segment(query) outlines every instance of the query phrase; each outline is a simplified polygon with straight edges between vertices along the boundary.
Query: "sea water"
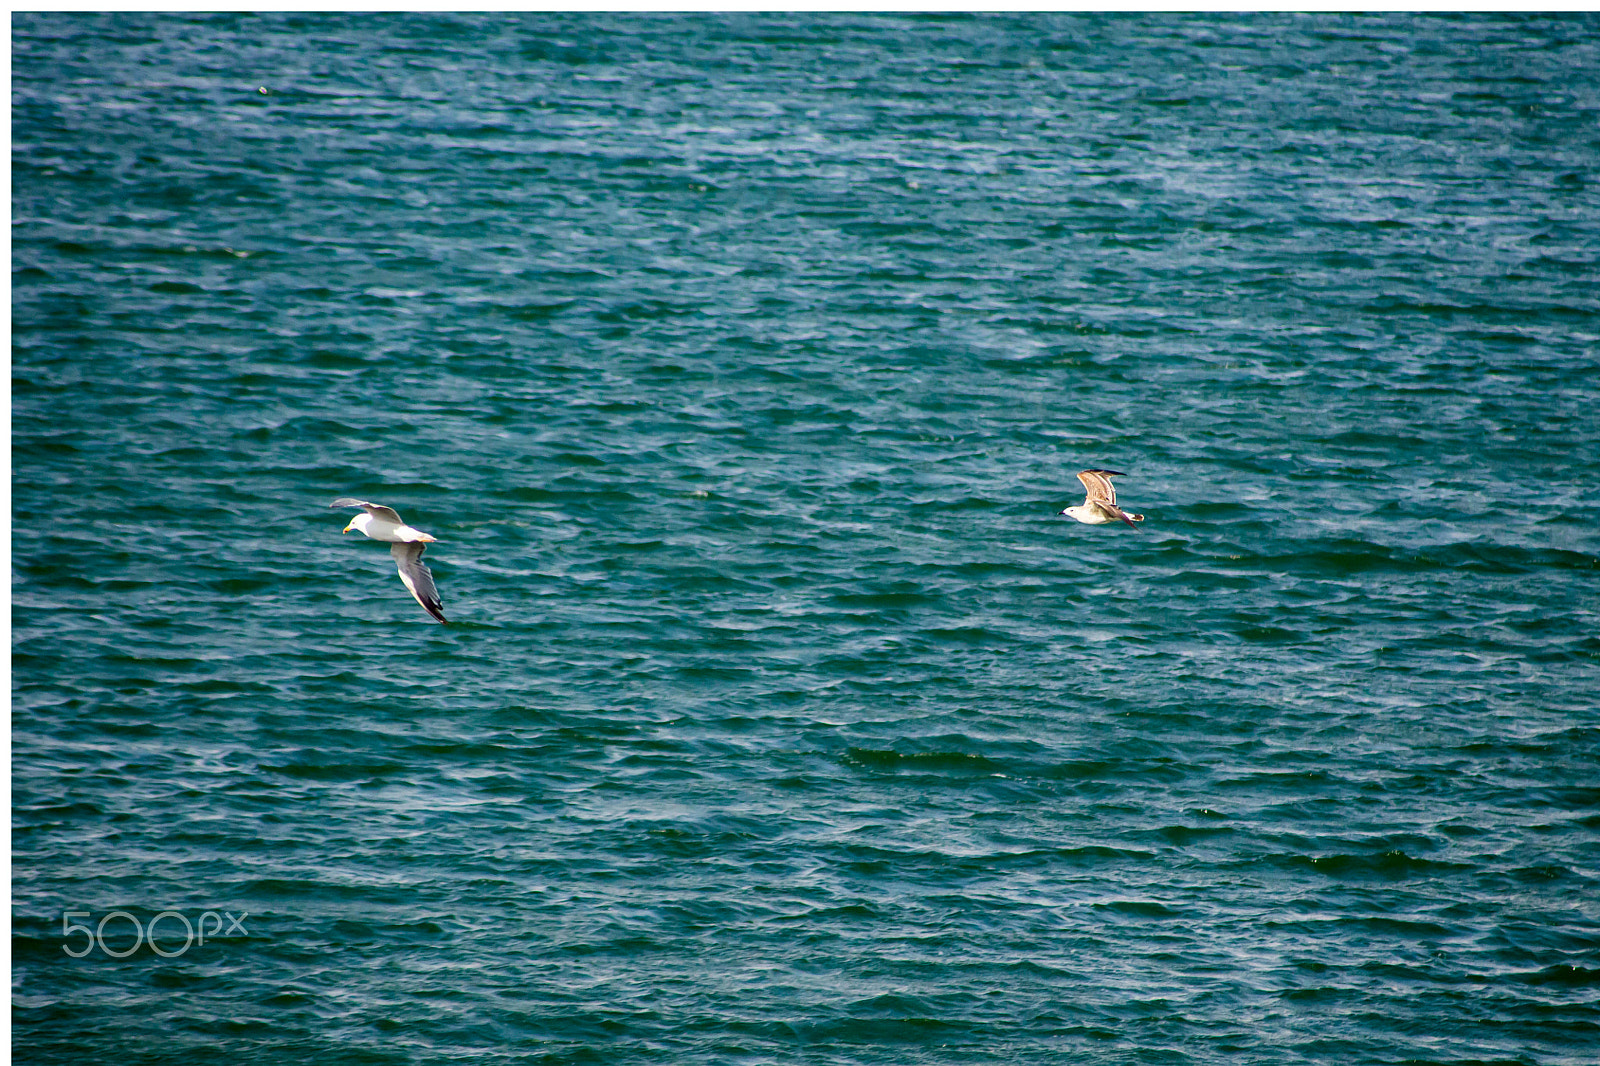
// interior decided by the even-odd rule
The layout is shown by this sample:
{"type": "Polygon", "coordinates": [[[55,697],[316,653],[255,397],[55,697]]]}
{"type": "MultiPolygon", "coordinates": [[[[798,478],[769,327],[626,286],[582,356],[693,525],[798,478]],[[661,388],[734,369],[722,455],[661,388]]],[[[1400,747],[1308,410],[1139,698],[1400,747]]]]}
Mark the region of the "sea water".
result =
{"type": "Polygon", "coordinates": [[[1592,15],[53,13],[12,15],[13,1054],[22,1063],[1593,1063],[1600,1059],[1600,506],[1600,22],[1592,15]],[[341,532],[340,496],[382,502],[423,531],[449,625],[435,625],[406,592],[383,545],[341,532]],[[1083,468],[1111,468],[1140,529],[1073,523],[1083,468]]]}

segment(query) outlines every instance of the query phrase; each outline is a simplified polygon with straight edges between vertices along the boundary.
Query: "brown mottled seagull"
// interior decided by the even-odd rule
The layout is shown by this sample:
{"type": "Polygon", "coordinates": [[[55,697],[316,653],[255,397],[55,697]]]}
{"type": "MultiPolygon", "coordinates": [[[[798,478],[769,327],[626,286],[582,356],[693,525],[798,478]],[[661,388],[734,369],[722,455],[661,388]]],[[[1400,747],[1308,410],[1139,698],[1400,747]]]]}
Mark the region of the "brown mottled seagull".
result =
{"type": "Polygon", "coordinates": [[[1086,499],[1082,505],[1067,508],[1059,513],[1087,524],[1104,524],[1120,520],[1138,531],[1136,523],[1144,520],[1143,514],[1127,514],[1116,504],[1116,492],[1110,478],[1116,476],[1128,476],[1120,472],[1108,470],[1092,469],[1080,472],[1077,476],[1086,488],[1086,499]]]}
{"type": "Polygon", "coordinates": [[[395,510],[387,506],[349,498],[339,498],[329,505],[334,508],[361,507],[366,513],[355,516],[342,531],[347,533],[353,529],[361,532],[369,538],[389,543],[402,581],[423,609],[440,623],[446,622],[431,572],[421,559],[426,544],[436,542],[435,537],[406,525],[395,510]]]}

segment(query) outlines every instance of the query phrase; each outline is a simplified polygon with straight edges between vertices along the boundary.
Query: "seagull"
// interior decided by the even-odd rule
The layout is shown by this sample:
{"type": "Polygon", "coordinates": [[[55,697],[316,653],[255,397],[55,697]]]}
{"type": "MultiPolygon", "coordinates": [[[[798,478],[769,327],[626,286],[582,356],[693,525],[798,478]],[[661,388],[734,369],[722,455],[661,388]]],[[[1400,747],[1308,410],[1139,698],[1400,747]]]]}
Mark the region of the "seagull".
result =
{"type": "Polygon", "coordinates": [[[1144,516],[1140,514],[1127,514],[1117,506],[1115,488],[1109,479],[1114,476],[1128,476],[1120,472],[1108,470],[1091,469],[1080,472],[1077,476],[1084,485],[1087,492],[1084,504],[1062,510],[1059,514],[1071,517],[1085,524],[1103,524],[1119,520],[1138,531],[1137,522],[1143,521],[1144,516]]]}
{"type": "Polygon", "coordinates": [[[349,498],[339,498],[329,505],[334,508],[361,507],[366,513],[355,516],[341,532],[347,533],[354,529],[373,539],[390,543],[390,551],[396,562],[401,580],[424,610],[441,623],[446,621],[430,569],[421,560],[426,544],[436,542],[435,537],[406,525],[395,510],[387,506],[349,498]]]}

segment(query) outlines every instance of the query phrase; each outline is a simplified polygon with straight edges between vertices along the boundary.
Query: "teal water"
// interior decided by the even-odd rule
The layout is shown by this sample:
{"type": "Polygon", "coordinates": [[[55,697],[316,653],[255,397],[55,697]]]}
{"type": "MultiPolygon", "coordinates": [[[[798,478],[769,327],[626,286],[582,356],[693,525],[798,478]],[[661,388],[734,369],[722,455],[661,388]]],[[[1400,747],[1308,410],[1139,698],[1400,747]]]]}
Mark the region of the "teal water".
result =
{"type": "Polygon", "coordinates": [[[13,21],[13,1055],[21,1063],[1592,1063],[1600,1059],[1600,285],[1600,21],[1593,16],[170,15],[15,13],[13,21]],[[341,533],[345,494],[385,502],[440,540],[428,552],[451,624],[435,626],[405,592],[382,545],[341,533]],[[1114,468],[1142,531],[1060,519],[1088,466],[1114,468]]]}

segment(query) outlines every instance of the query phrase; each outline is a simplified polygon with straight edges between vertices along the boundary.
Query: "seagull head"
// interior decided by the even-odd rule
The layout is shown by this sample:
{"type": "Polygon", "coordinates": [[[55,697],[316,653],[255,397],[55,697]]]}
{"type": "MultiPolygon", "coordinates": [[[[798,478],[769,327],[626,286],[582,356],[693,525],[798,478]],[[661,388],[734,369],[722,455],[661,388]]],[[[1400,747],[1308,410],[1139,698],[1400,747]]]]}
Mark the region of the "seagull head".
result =
{"type": "Polygon", "coordinates": [[[353,530],[363,532],[371,518],[369,514],[363,513],[353,517],[343,530],[342,533],[347,533],[353,530]]]}

